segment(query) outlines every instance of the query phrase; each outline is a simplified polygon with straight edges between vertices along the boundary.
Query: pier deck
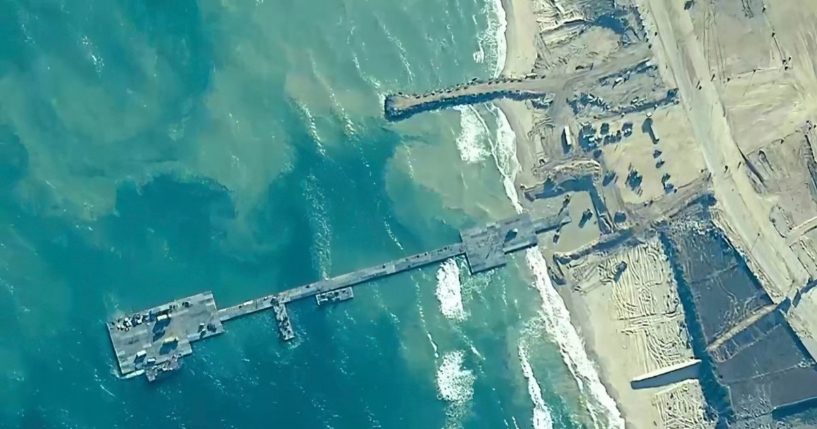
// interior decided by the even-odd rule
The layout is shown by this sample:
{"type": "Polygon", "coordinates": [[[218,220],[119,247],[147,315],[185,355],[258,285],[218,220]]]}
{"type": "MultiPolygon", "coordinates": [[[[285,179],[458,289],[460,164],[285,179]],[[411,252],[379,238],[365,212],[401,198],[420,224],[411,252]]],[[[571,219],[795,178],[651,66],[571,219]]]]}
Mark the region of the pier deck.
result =
{"type": "Polygon", "coordinates": [[[212,292],[204,292],[155,307],[111,321],[107,325],[121,373],[126,376],[130,374],[137,375],[152,367],[161,368],[163,364],[192,353],[191,342],[224,333],[223,325],[217,316],[217,309],[212,292]]]}
{"type": "Polygon", "coordinates": [[[191,343],[224,332],[223,323],[236,318],[263,311],[272,310],[282,340],[287,341],[294,339],[294,330],[287,311],[287,303],[315,296],[317,305],[348,300],[353,297],[352,287],[367,282],[436,263],[465,254],[472,274],[505,265],[509,253],[538,245],[538,233],[559,227],[568,222],[568,218],[561,216],[532,220],[526,213],[484,226],[461,231],[462,242],[448,245],[381,264],[257,298],[218,310],[212,293],[206,292],[177,300],[108,322],[107,327],[122,376],[127,378],[144,373],[150,381],[167,372],[180,368],[181,358],[192,353],[191,343]]]}
{"type": "Polygon", "coordinates": [[[420,253],[383,264],[340,275],[332,278],[321,280],[274,294],[262,297],[233,306],[224,308],[218,311],[219,317],[222,322],[272,308],[275,299],[284,304],[314,296],[318,294],[357,285],[372,280],[389,276],[405,271],[440,262],[459,255],[463,254],[463,246],[460,242],[427,252],[420,253]]]}

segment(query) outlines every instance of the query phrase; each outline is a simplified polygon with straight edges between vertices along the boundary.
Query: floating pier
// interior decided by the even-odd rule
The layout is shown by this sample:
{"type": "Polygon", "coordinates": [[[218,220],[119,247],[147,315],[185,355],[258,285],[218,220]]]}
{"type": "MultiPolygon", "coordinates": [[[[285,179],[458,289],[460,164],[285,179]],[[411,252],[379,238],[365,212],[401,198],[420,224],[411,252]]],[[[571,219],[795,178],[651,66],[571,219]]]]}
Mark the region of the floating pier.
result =
{"type": "Polygon", "coordinates": [[[350,287],[346,287],[346,288],[335,290],[328,292],[321,293],[316,296],[316,301],[318,306],[328,303],[332,303],[344,301],[352,299],[354,296],[353,289],[350,287]]]}
{"type": "Polygon", "coordinates": [[[538,245],[538,233],[560,227],[570,221],[565,215],[533,220],[526,213],[517,216],[484,226],[461,231],[461,242],[395,260],[250,300],[218,310],[212,292],[204,292],[122,317],[107,323],[107,327],[122,377],[129,378],[144,374],[150,382],[180,368],[182,358],[193,352],[190,343],[224,333],[223,323],[236,318],[264,311],[270,311],[275,319],[281,340],[288,341],[294,339],[295,335],[286,304],[314,296],[318,306],[350,300],[354,297],[352,287],[367,282],[443,261],[465,254],[471,274],[475,274],[505,265],[507,261],[507,254],[538,245]]]}

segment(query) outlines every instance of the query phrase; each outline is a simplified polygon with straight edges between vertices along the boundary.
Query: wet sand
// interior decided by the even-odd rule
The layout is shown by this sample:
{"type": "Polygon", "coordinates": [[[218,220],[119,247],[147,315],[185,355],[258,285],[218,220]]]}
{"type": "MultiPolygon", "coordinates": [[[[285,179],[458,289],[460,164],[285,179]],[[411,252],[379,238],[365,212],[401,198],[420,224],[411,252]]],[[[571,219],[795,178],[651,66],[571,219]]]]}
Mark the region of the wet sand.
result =
{"type": "MultiPolygon", "coordinates": [[[[537,56],[537,52],[534,42],[538,29],[532,9],[533,0],[502,0],[507,22],[506,34],[507,49],[504,67],[501,74],[505,76],[521,76],[531,71],[537,56]]],[[[534,164],[536,156],[533,146],[527,135],[527,130],[532,129],[533,115],[526,103],[509,101],[501,101],[496,103],[504,113],[516,136],[516,147],[520,168],[516,180],[517,190],[521,183],[527,183],[532,176],[529,166],[534,164]]]]}
{"type": "MultiPolygon", "coordinates": [[[[506,13],[507,27],[506,31],[507,53],[502,75],[521,75],[531,71],[537,56],[535,41],[538,31],[538,27],[532,8],[534,0],[502,0],[506,13]]],[[[516,137],[516,150],[520,168],[517,174],[515,184],[518,191],[523,184],[529,184],[535,181],[532,167],[537,163],[536,146],[527,135],[533,124],[533,110],[527,103],[508,101],[501,101],[496,103],[505,115],[516,137]]],[[[562,290],[558,290],[573,319],[587,321],[574,326],[584,338],[588,355],[595,362],[613,362],[627,357],[623,355],[609,355],[602,359],[597,348],[593,346],[598,341],[587,341],[598,337],[594,333],[587,302],[577,302],[576,297],[562,290]]],[[[621,395],[611,383],[612,379],[607,373],[605,368],[601,368],[600,375],[602,382],[622,409],[626,421],[631,421],[631,417],[626,415],[626,410],[638,407],[621,407],[621,395]]],[[[553,253],[543,248],[543,253],[553,253]]],[[[611,350],[608,346],[599,349],[611,350]]]]}
{"type": "MultiPolygon", "coordinates": [[[[587,353],[597,365],[602,382],[618,404],[628,427],[653,427],[657,424],[673,424],[663,419],[669,417],[662,410],[664,404],[662,392],[671,390],[673,394],[688,392],[692,394],[673,395],[693,398],[692,402],[698,402],[699,386],[681,384],[665,389],[650,389],[646,391],[636,391],[630,388],[629,382],[632,378],[662,366],[666,362],[652,362],[657,359],[636,344],[643,345],[644,337],[630,338],[623,332],[628,327],[615,316],[620,306],[613,305],[609,291],[598,288],[593,291],[575,292],[564,286],[558,290],[571,314],[572,322],[583,337],[587,353]]],[[[535,41],[539,30],[533,10],[534,0],[503,0],[508,25],[506,30],[507,54],[502,75],[522,75],[531,71],[537,56],[535,41]]],[[[526,102],[502,101],[496,103],[503,111],[516,136],[516,148],[520,169],[516,178],[517,191],[524,184],[536,183],[533,168],[542,149],[538,141],[532,141],[529,131],[533,128],[534,116],[533,108],[526,102]]],[[[567,234],[556,246],[542,246],[542,251],[548,260],[554,251],[564,251],[563,247],[573,241],[567,234]]],[[[691,358],[691,351],[678,350],[678,357],[691,358]]],[[[688,413],[693,419],[681,418],[687,423],[696,422],[698,416],[688,413]]],[[[575,243],[573,250],[586,243],[575,243]]]]}

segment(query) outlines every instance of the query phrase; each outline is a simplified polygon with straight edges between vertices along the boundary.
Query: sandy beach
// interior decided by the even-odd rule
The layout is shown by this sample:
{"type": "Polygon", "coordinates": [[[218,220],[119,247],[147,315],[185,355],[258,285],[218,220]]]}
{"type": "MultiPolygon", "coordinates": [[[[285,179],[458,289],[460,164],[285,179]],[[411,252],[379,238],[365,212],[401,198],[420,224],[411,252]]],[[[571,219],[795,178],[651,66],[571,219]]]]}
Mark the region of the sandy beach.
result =
{"type": "Polygon", "coordinates": [[[575,377],[578,387],[588,392],[588,411],[625,418],[627,427],[708,428],[716,424],[743,428],[768,427],[777,419],[771,412],[817,397],[817,387],[805,377],[817,377],[817,343],[814,339],[817,266],[817,127],[814,120],[817,75],[813,52],[817,35],[817,4],[761,1],[733,2],[682,2],[670,0],[503,0],[505,27],[504,67],[499,78],[413,96],[421,110],[495,101],[515,134],[515,189],[521,208],[536,216],[569,215],[571,222],[541,237],[537,264],[528,263],[544,302],[543,314],[572,329],[548,330],[568,367],[574,370],[576,357],[584,364],[575,377]],[[785,359],[773,359],[761,367],[744,363],[768,358],[769,350],[784,350],[785,359]],[[773,328],[787,334],[772,336],[773,328]]]}
{"type": "MultiPolygon", "coordinates": [[[[515,76],[522,75],[531,71],[537,56],[537,51],[534,43],[538,29],[532,8],[534,0],[501,0],[506,13],[507,26],[505,35],[507,47],[505,63],[501,74],[507,76],[511,75],[515,76]]],[[[521,168],[516,178],[517,190],[520,183],[529,183],[532,176],[529,166],[534,165],[536,158],[536,154],[527,135],[532,126],[533,116],[531,110],[523,103],[507,101],[500,101],[496,103],[505,115],[515,134],[517,155],[521,168]]]]}
{"type": "MultiPolygon", "coordinates": [[[[506,13],[507,27],[506,31],[507,53],[502,75],[510,76],[521,75],[531,71],[537,56],[535,42],[539,29],[532,9],[534,0],[501,0],[506,13]]],[[[516,152],[520,167],[515,183],[517,189],[532,182],[534,178],[532,166],[538,161],[535,147],[528,135],[533,125],[533,110],[525,103],[502,100],[496,103],[505,115],[516,137],[516,152]]],[[[592,313],[586,304],[574,301],[572,294],[560,292],[571,315],[573,325],[584,338],[588,354],[594,362],[612,363],[625,354],[608,355],[603,361],[595,345],[603,338],[595,334],[591,320],[598,320],[598,317],[589,317],[592,313]],[[577,324],[575,320],[585,322],[577,324]]],[[[610,382],[614,378],[617,382],[620,377],[610,375],[602,368],[600,375],[605,386],[618,402],[626,420],[631,421],[627,411],[638,410],[637,406],[621,407],[621,396],[610,382]]],[[[641,420],[646,423],[647,419],[641,420]]]]}
{"type": "MultiPolygon", "coordinates": [[[[703,412],[705,406],[699,383],[694,380],[659,389],[635,390],[630,388],[630,380],[646,373],[693,359],[684,328],[678,328],[683,318],[665,257],[653,239],[650,244],[623,252],[619,257],[626,259],[637,268],[632,276],[626,276],[619,282],[612,282],[611,277],[599,278],[600,273],[609,273],[614,262],[610,259],[596,258],[576,265],[574,276],[586,280],[572,288],[565,287],[558,290],[571,315],[571,322],[583,338],[586,351],[595,364],[605,388],[617,403],[628,427],[707,427],[703,412]],[[665,297],[665,302],[637,303],[638,314],[621,315],[628,306],[627,299],[637,299],[643,292],[665,297]],[[660,275],[644,286],[642,276],[650,276],[651,262],[664,261],[660,275]],[[650,328],[637,328],[646,324],[650,328]]],[[[506,37],[508,50],[502,75],[517,76],[532,72],[537,58],[536,40],[539,34],[539,24],[533,10],[535,0],[503,0],[507,22],[506,37]]],[[[540,162],[543,150],[534,132],[535,111],[528,102],[499,101],[498,105],[504,113],[516,136],[516,148],[520,169],[516,178],[517,191],[537,181],[534,165],[540,162]]],[[[542,246],[547,260],[554,252],[566,249],[575,250],[592,242],[581,242],[581,238],[567,230],[564,239],[554,246],[542,246]]],[[[588,199],[572,198],[573,205],[585,203],[577,212],[593,207],[588,199]]],[[[692,168],[699,170],[703,162],[695,162],[692,168]]],[[[553,124],[558,128],[567,124],[553,124]]]]}

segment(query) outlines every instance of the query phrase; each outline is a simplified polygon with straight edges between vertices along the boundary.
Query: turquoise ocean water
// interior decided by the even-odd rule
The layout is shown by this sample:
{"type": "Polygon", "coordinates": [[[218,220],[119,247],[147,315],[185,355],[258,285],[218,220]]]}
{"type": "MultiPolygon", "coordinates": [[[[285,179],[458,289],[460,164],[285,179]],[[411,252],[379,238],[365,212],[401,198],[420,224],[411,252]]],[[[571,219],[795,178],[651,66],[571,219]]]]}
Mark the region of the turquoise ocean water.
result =
{"type": "Polygon", "coordinates": [[[203,290],[212,290],[222,306],[455,241],[458,229],[515,213],[502,181],[513,173],[513,136],[497,109],[489,106],[426,114],[396,125],[382,120],[382,96],[389,91],[422,90],[498,73],[504,50],[502,11],[494,0],[155,1],[0,1],[0,428],[115,428],[148,427],[221,428],[500,428],[591,427],[603,418],[594,403],[592,383],[576,381],[582,364],[564,363],[569,351],[541,290],[533,286],[523,255],[503,270],[471,278],[461,259],[360,287],[353,302],[319,310],[309,301],[291,307],[298,340],[281,344],[270,316],[261,314],[227,324],[227,334],[196,344],[181,373],[151,386],[142,379],[119,380],[103,322],[119,312],[137,310],[203,290]]]}

